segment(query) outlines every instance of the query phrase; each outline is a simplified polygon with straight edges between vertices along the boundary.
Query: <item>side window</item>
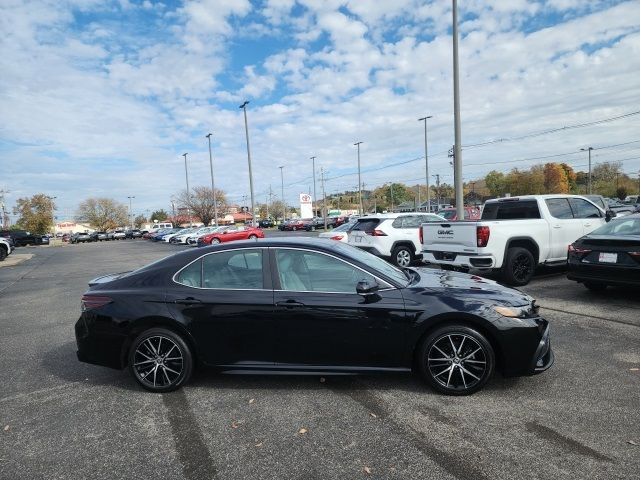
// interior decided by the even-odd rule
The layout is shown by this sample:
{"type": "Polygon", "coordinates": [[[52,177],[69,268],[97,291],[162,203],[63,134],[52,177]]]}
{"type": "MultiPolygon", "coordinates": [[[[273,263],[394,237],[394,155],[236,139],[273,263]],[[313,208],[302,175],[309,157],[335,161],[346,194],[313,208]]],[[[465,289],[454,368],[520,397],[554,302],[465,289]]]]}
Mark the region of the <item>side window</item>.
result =
{"type": "Polygon", "coordinates": [[[263,289],[262,256],[262,249],[243,249],[241,250],[225,251],[207,255],[203,258],[202,277],[203,279],[202,288],[228,289],[263,289]]]}
{"type": "Polygon", "coordinates": [[[188,266],[181,271],[175,278],[176,282],[186,286],[195,287],[201,287],[202,260],[199,259],[188,266]]]}
{"type": "Polygon", "coordinates": [[[571,208],[567,199],[563,198],[559,198],[555,199],[549,199],[545,201],[548,208],[551,214],[554,218],[561,219],[570,219],[574,218],[571,208]]]}
{"type": "Polygon", "coordinates": [[[333,292],[356,294],[356,286],[359,281],[364,280],[375,281],[373,276],[345,262],[334,257],[314,252],[291,249],[282,249],[276,251],[276,257],[281,288],[288,291],[333,292]]]}
{"type": "Polygon", "coordinates": [[[570,198],[569,202],[574,213],[575,218],[599,218],[602,216],[600,210],[594,205],[590,203],[583,199],[577,198],[570,198]]]}
{"type": "Polygon", "coordinates": [[[419,215],[412,215],[410,216],[405,216],[404,218],[404,222],[403,227],[406,228],[419,228],[423,220],[423,216],[419,215]]]}
{"type": "Polygon", "coordinates": [[[397,217],[392,223],[392,227],[395,228],[403,228],[404,224],[404,218],[406,217],[399,216],[401,217],[397,217]]]}

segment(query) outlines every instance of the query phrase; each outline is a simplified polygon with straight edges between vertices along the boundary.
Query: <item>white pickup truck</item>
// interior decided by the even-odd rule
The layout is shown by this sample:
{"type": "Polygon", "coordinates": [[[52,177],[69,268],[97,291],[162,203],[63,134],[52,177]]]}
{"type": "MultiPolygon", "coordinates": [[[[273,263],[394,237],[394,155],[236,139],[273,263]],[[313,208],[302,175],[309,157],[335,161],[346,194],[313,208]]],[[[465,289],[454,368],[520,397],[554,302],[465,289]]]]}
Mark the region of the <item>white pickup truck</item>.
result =
{"type": "Polygon", "coordinates": [[[444,269],[462,269],[499,270],[505,283],[518,286],[527,284],[531,279],[537,266],[541,264],[565,263],[567,259],[568,245],[606,222],[615,214],[606,212],[584,197],[573,195],[534,195],[494,199],[486,202],[482,214],[481,220],[444,223],[426,223],[422,225],[423,260],[428,263],[437,264],[444,269]]]}

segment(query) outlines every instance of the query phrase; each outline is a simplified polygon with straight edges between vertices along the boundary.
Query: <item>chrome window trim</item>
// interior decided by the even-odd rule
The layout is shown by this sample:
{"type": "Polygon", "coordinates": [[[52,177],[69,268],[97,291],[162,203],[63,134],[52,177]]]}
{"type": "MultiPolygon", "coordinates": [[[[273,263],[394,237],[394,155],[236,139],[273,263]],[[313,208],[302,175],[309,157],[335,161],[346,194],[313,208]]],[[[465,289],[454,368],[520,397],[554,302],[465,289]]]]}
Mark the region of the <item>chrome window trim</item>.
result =
{"type": "MultiPolygon", "coordinates": [[[[258,289],[234,288],[203,287],[199,287],[188,285],[186,285],[176,281],[176,276],[185,269],[197,261],[202,260],[207,256],[228,252],[242,250],[260,250],[262,255],[265,254],[264,250],[268,251],[268,247],[252,247],[250,248],[232,248],[219,251],[206,253],[188,263],[176,272],[172,277],[172,281],[178,285],[184,287],[202,290],[232,291],[266,291],[271,292],[274,290],[262,288],[258,289]]],[[[264,273],[262,267],[260,271],[264,273]]],[[[202,277],[202,270],[201,272],[201,279],[202,277]]]]}
{"type": "MultiPolygon", "coordinates": [[[[272,246],[273,249],[279,249],[300,250],[313,253],[317,253],[328,256],[347,264],[375,278],[383,288],[377,291],[387,291],[397,289],[388,282],[356,265],[332,254],[326,252],[315,250],[311,250],[307,248],[301,247],[272,246]]],[[[352,292],[333,292],[317,291],[295,290],[290,290],[274,289],[274,291],[281,292],[313,293],[318,293],[345,294],[349,294],[352,292]]],[[[276,267],[277,265],[277,256],[276,258],[276,267]]],[[[353,292],[353,294],[358,295],[357,293],[353,292]]]]}

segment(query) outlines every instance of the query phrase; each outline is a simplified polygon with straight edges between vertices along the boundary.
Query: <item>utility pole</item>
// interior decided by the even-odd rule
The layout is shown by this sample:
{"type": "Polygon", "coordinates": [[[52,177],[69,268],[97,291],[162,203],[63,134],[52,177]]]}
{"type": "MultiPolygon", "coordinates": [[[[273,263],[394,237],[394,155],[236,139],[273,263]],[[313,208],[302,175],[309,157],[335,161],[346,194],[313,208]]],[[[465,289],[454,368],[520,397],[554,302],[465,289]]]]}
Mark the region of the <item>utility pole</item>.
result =
{"type": "Polygon", "coordinates": [[[188,178],[187,159],[187,157],[188,153],[184,153],[183,155],[185,163],[185,176],[186,180],[187,196],[187,214],[189,217],[189,224],[191,228],[192,226],[192,221],[190,211],[190,194],[188,178]]]}
{"type": "Polygon", "coordinates": [[[4,195],[10,193],[8,190],[0,190],[0,226],[1,224],[3,229],[8,228],[8,217],[6,213],[6,208],[5,204],[4,195]]]}
{"type": "Polygon", "coordinates": [[[245,101],[242,105],[238,106],[243,110],[244,115],[245,127],[247,149],[248,161],[249,176],[250,186],[251,204],[252,226],[256,227],[255,218],[255,214],[254,193],[252,173],[252,167],[250,151],[250,146],[248,130],[248,123],[247,119],[246,106],[250,101],[245,101]]]}
{"type": "Polygon", "coordinates": [[[591,165],[591,152],[593,149],[593,147],[588,147],[586,148],[580,148],[581,151],[588,151],[588,194],[592,194],[592,175],[591,170],[592,172],[591,165]]]}
{"type": "Polygon", "coordinates": [[[361,187],[361,183],[360,150],[360,146],[363,142],[360,141],[353,144],[358,147],[357,148],[357,153],[358,175],[358,183],[359,199],[359,203],[360,213],[362,216],[363,212],[362,194],[361,187]]]}
{"type": "Polygon", "coordinates": [[[206,136],[208,140],[209,152],[210,161],[211,181],[211,185],[213,197],[214,209],[214,223],[217,228],[218,222],[217,203],[214,178],[212,158],[211,139],[212,133],[208,133],[206,136]]]}
{"type": "Polygon", "coordinates": [[[132,204],[132,199],[136,197],[134,196],[129,196],[127,197],[129,200],[129,213],[131,229],[135,228],[134,227],[133,223],[132,204]]]}
{"type": "Polygon", "coordinates": [[[284,224],[284,222],[286,218],[286,203],[284,197],[284,187],[283,174],[283,170],[284,166],[280,166],[277,168],[280,168],[281,172],[281,197],[283,205],[282,207],[283,209],[283,216],[282,220],[284,224]]]}
{"type": "Polygon", "coordinates": [[[461,137],[460,103],[459,82],[458,49],[458,36],[457,13],[457,0],[452,0],[453,28],[453,69],[454,91],[454,122],[455,144],[454,167],[454,181],[456,201],[456,208],[457,218],[464,219],[464,214],[463,181],[462,174],[461,137]]]}
{"type": "Polygon", "coordinates": [[[434,174],[436,175],[432,175],[436,178],[437,196],[437,211],[441,210],[440,209],[440,175],[438,174],[434,174]]]}
{"type": "MultiPolygon", "coordinates": [[[[427,193],[426,192],[427,212],[429,213],[431,212],[430,205],[430,189],[429,176],[428,153],[427,130],[427,120],[433,117],[431,116],[426,116],[419,119],[418,121],[424,121],[424,140],[425,162],[425,174],[427,193]]],[[[420,191],[418,188],[418,201],[420,201],[420,191]]]]}
{"type": "Polygon", "coordinates": [[[316,158],[317,157],[313,156],[309,158],[312,160],[313,176],[313,199],[314,211],[313,216],[315,217],[317,214],[317,201],[316,192],[315,161],[316,158]]]}
{"type": "Polygon", "coordinates": [[[323,209],[322,213],[324,221],[324,228],[326,232],[327,226],[327,218],[326,201],[326,197],[324,179],[324,170],[322,166],[321,168],[321,184],[323,199],[323,209]]]}
{"type": "Polygon", "coordinates": [[[390,190],[391,208],[391,212],[393,212],[394,205],[393,188],[393,184],[392,182],[388,185],[390,185],[390,190]]]}

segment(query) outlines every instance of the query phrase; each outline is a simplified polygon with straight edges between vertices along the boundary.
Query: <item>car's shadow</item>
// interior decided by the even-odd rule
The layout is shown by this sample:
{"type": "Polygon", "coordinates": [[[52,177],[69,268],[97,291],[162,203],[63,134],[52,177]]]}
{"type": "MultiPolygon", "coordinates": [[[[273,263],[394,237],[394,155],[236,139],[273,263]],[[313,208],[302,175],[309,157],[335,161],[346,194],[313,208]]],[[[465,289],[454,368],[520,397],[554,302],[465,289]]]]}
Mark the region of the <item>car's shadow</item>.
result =
{"type": "MultiPolygon", "coordinates": [[[[344,393],[370,390],[393,391],[430,395],[440,395],[421,380],[418,375],[409,373],[393,374],[340,375],[268,374],[222,374],[217,369],[206,367],[198,367],[194,372],[191,380],[188,385],[192,387],[231,390],[267,390],[308,391],[330,389],[344,393]]],[[[85,363],[77,360],[75,342],[68,342],[45,353],[41,366],[49,373],[68,382],[78,382],[95,386],[112,386],[120,389],[136,391],[142,391],[127,370],[117,370],[85,363]]],[[[505,378],[497,373],[484,388],[485,392],[501,392],[516,388],[521,379],[517,378],[505,378]]]]}

